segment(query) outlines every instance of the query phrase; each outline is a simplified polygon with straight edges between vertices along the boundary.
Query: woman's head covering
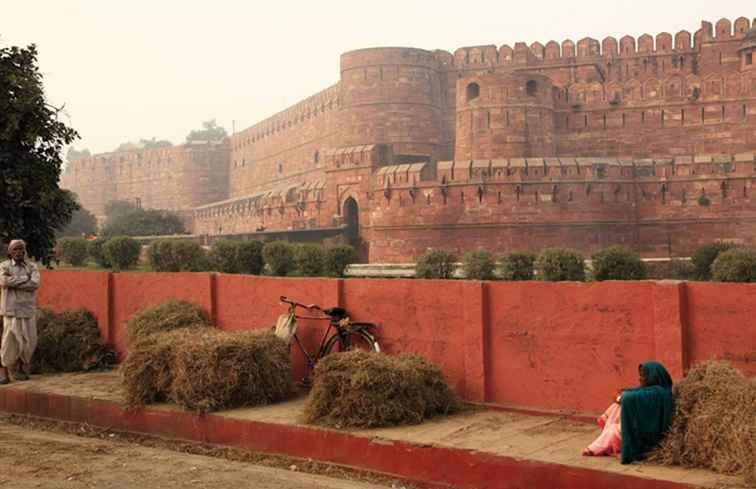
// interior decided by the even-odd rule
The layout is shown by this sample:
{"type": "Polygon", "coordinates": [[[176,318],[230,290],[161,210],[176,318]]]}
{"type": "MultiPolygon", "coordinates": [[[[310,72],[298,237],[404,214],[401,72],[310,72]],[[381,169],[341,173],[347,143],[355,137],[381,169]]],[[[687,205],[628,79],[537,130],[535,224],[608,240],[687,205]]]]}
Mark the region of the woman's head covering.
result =
{"type": "Polygon", "coordinates": [[[658,385],[665,388],[670,389],[672,388],[673,384],[671,377],[665,368],[661,363],[654,361],[647,361],[640,364],[639,368],[643,371],[646,382],[645,386],[651,386],[658,385]]]}

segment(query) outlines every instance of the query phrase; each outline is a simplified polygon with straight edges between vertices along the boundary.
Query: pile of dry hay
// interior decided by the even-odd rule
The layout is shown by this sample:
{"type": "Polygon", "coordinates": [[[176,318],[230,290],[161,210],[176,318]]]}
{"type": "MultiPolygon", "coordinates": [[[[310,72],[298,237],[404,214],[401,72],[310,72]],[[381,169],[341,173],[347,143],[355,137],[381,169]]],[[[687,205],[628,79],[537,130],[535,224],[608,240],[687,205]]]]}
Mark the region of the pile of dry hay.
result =
{"type": "Polygon", "coordinates": [[[39,309],[37,317],[38,344],[32,360],[32,370],[36,372],[71,372],[84,370],[93,362],[103,355],[110,351],[105,345],[101,337],[95,317],[89,311],[82,309],[57,313],[44,309],[39,309]]]}
{"type": "Polygon", "coordinates": [[[733,475],[743,475],[752,483],[756,483],[756,378],[747,379],[737,370],[725,362],[708,361],[693,368],[680,383],[675,386],[675,402],[674,417],[668,434],[661,446],[652,455],[651,460],[664,464],[706,468],[722,473],[733,475]]]}
{"type": "Polygon", "coordinates": [[[328,355],[318,363],[313,373],[313,386],[306,403],[303,417],[305,422],[322,424],[338,428],[356,427],[360,428],[415,424],[435,415],[451,413],[459,409],[460,405],[437,366],[416,355],[406,354],[394,357],[378,353],[357,351],[328,355]]]}
{"type": "Polygon", "coordinates": [[[171,331],[182,328],[193,327],[208,327],[212,326],[209,316],[200,306],[184,301],[172,300],[159,305],[143,309],[133,316],[127,323],[127,332],[130,344],[134,344],[152,334],[171,331]]]}
{"type": "Polygon", "coordinates": [[[128,406],[135,407],[154,402],[172,401],[188,409],[203,413],[235,407],[266,404],[285,399],[294,392],[288,344],[277,338],[269,331],[226,333],[213,328],[209,322],[197,322],[198,317],[208,318],[206,314],[196,306],[173,302],[172,306],[164,305],[140,313],[138,330],[129,337],[137,339],[132,343],[130,354],[120,368],[128,406]]]}

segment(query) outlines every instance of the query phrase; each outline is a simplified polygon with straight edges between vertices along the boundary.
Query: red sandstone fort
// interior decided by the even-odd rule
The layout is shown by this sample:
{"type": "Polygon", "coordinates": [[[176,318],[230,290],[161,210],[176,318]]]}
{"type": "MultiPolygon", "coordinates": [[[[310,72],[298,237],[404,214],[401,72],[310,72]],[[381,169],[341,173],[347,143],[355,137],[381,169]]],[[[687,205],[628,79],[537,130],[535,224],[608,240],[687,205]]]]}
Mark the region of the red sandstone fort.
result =
{"type": "Polygon", "coordinates": [[[756,245],[756,22],[743,18],[704,23],[693,35],[686,31],[643,36],[556,42],[458,48],[454,53],[407,48],[370,48],[342,54],[340,78],[336,84],[220,143],[187,144],[171,148],[100,154],[68,164],[62,184],[78,194],[83,205],[100,217],[111,200],[138,200],[143,207],[181,210],[195,235],[288,235],[306,239],[337,234],[359,246],[363,258],[375,262],[407,262],[430,248],[503,251],[566,245],[588,253],[611,244],[625,244],[648,256],[684,256],[700,244],[717,238],[756,245]]]}

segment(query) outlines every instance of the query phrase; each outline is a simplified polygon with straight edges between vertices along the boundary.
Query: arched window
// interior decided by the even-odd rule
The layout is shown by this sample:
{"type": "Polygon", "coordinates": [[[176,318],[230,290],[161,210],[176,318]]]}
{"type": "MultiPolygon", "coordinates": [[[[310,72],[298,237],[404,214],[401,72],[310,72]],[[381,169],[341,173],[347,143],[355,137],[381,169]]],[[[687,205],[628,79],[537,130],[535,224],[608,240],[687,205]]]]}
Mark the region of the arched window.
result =
{"type": "Polygon", "coordinates": [[[469,102],[476,99],[480,96],[480,86],[476,83],[470,83],[466,89],[466,101],[469,102]]]}
{"type": "Polygon", "coordinates": [[[537,82],[533,80],[531,80],[527,82],[526,87],[526,94],[531,97],[535,97],[537,93],[537,82]]]}
{"type": "Polygon", "coordinates": [[[314,163],[319,163],[319,152],[320,151],[316,150],[313,156],[314,163]]]}

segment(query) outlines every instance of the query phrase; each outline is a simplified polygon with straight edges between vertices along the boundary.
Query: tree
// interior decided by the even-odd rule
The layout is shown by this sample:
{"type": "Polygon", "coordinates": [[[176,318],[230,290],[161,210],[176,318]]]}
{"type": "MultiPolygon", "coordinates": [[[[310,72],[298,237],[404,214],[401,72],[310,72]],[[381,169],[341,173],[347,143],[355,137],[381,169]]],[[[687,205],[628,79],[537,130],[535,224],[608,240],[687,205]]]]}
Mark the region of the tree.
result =
{"type": "Polygon", "coordinates": [[[227,135],[226,131],[224,128],[217,125],[215,119],[211,119],[202,123],[202,130],[192,130],[186,138],[187,142],[196,141],[216,141],[224,139],[227,135]]]}
{"type": "Polygon", "coordinates": [[[103,235],[108,236],[157,236],[162,235],[185,234],[185,229],[184,224],[178,214],[168,211],[153,209],[143,209],[135,208],[125,213],[116,213],[114,217],[108,214],[103,230],[103,235]]]}
{"type": "Polygon", "coordinates": [[[97,221],[95,216],[89,211],[82,207],[76,195],[68,190],[62,191],[73,200],[79,208],[73,212],[70,220],[66,223],[61,224],[56,231],[56,238],[67,237],[79,237],[83,235],[91,235],[96,233],[97,229],[97,221]]]}
{"type": "Polygon", "coordinates": [[[66,160],[70,162],[73,161],[89,157],[91,156],[91,152],[86,148],[80,151],[76,150],[72,145],[66,153],[66,160]]]}
{"type": "Polygon", "coordinates": [[[79,209],[74,212],[70,221],[63,228],[58,230],[56,234],[59,237],[70,237],[96,234],[97,228],[97,223],[96,218],[90,211],[80,206],[79,209]]]}
{"type": "Polygon", "coordinates": [[[131,202],[119,200],[115,200],[107,203],[105,207],[105,217],[106,215],[105,226],[106,226],[114,220],[119,218],[137,209],[137,207],[133,204],[131,202]]]}
{"type": "Polygon", "coordinates": [[[170,141],[166,140],[158,140],[154,137],[151,139],[140,139],[138,143],[128,142],[123,143],[118,146],[115,151],[117,152],[137,150],[148,149],[155,149],[173,147],[173,145],[170,141]]]}
{"type": "Polygon", "coordinates": [[[29,254],[48,265],[52,257],[56,230],[70,221],[73,213],[79,207],[71,193],[61,190],[58,185],[62,164],[62,148],[72,143],[78,136],[77,132],[57,119],[61,110],[46,103],[41,75],[37,65],[37,47],[31,44],[28,48],[14,47],[0,48],[0,137],[0,242],[20,237],[27,242],[29,254]]]}
{"type": "Polygon", "coordinates": [[[139,144],[141,146],[145,149],[155,149],[172,147],[174,145],[170,141],[166,140],[158,140],[154,137],[151,139],[140,139],[139,144]]]}

